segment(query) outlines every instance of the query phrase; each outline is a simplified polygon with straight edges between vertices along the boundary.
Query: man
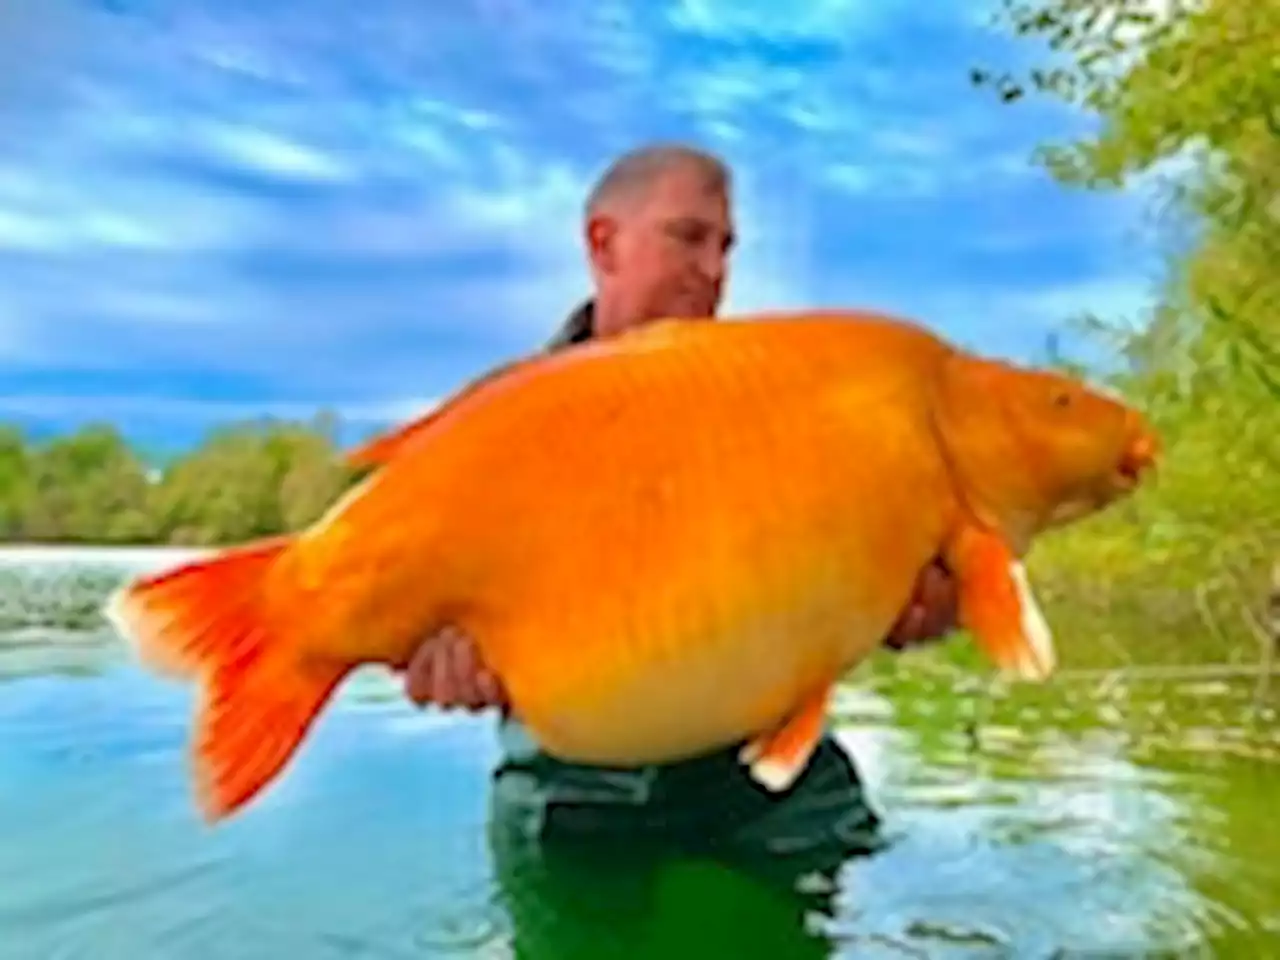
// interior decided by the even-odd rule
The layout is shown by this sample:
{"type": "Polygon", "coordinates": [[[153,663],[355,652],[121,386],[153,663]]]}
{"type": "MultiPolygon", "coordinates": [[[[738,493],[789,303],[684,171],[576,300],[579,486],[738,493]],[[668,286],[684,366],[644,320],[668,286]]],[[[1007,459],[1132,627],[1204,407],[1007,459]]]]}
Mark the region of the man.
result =
{"type": "MultiPolygon", "coordinates": [[[[786,795],[772,796],[750,780],[734,749],[677,764],[630,771],[598,769],[560,763],[539,753],[515,721],[506,716],[501,729],[505,756],[494,778],[495,813],[531,836],[658,837],[680,843],[736,847],[770,855],[837,846],[848,850],[873,847],[877,818],[866,805],[857,772],[831,736],[821,742],[811,766],[786,795]]],[[[686,146],[660,145],[636,150],[616,160],[594,188],[586,205],[585,238],[596,295],[570,316],[548,347],[555,350],[591,337],[606,337],[663,316],[713,317],[719,309],[734,232],[730,201],[730,174],[718,158],[686,146]]],[[[467,637],[448,631],[426,639],[407,671],[406,691],[414,702],[475,709],[506,705],[502,689],[480,662],[467,637]]],[[[949,581],[939,567],[922,578],[914,601],[886,643],[895,648],[941,635],[951,625],[954,601],[949,581]]]]}

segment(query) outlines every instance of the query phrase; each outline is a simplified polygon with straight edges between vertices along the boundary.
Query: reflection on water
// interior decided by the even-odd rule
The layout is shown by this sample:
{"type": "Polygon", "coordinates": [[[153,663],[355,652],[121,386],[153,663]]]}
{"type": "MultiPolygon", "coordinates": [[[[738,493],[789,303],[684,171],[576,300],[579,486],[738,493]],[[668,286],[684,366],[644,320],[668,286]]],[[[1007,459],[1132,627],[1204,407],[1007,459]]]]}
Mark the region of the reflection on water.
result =
{"type": "Polygon", "coordinates": [[[618,960],[622,958],[709,957],[756,957],[821,958],[830,956],[830,942],[811,920],[830,909],[832,877],[817,872],[799,877],[694,857],[612,845],[601,848],[537,848],[495,828],[491,849],[501,903],[506,910],[515,953],[526,960],[618,960]]]}
{"type": "Polygon", "coordinates": [[[185,775],[188,692],[137,673],[98,624],[59,625],[43,613],[0,634],[0,785],[0,960],[50,958],[508,957],[537,958],[873,957],[1280,956],[1280,839],[1271,810],[1280,782],[1280,724],[1271,705],[1254,705],[1252,683],[1088,685],[1070,681],[988,702],[954,689],[952,679],[915,669],[849,705],[848,737],[886,821],[890,846],[876,855],[798,876],[644,849],[533,850],[487,828],[488,771],[494,759],[491,720],[419,714],[374,677],[363,678],[322,721],[287,776],[245,815],[211,832],[196,822],[185,775]]]}

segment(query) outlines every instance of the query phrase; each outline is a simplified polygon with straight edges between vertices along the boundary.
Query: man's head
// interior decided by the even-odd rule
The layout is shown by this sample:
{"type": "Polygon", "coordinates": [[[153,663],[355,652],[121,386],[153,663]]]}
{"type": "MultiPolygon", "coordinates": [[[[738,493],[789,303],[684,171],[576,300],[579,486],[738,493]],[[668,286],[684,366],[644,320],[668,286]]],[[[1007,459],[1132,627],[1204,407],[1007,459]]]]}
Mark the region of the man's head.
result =
{"type": "Polygon", "coordinates": [[[730,250],[734,240],[731,206],[731,175],[723,162],[709,153],[681,145],[655,145],[631,151],[614,162],[605,172],[586,201],[586,241],[595,288],[596,333],[606,335],[664,316],[711,316],[719,310],[730,250]]]}

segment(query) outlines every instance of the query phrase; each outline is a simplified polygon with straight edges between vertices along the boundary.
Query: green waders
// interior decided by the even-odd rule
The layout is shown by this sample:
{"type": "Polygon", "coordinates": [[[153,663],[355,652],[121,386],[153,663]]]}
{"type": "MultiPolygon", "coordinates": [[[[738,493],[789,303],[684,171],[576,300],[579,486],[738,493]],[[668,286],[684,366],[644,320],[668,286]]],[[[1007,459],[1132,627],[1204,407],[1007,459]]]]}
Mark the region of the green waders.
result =
{"type": "Polygon", "coordinates": [[[699,960],[720,955],[742,960],[820,960],[831,955],[831,943],[820,929],[822,917],[830,917],[839,867],[852,857],[880,849],[879,820],[866,803],[853,765],[832,738],[822,741],[809,768],[787,794],[770,795],[752,781],[732,750],[668,766],[626,771],[564,764],[539,753],[520,726],[507,720],[500,731],[506,756],[495,772],[488,829],[495,878],[510,922],[513,951],[524,960],[699,960]]]}
{"type": "Polygon", "coordinates": [[[492,818],[531,840],[641,841],[689,852],[746,857],[753,860],[780,858],[825,861],[879,848],[879,819],[866,802],[863,785],[850,759],[830,736],[822,740],[811,763],[789,792],[773,795],[752,780],[733,749],[667,766],[622,770],[595,768],[559,762],[537,751],[522,727],[507,719],[499,732],[506,753],[496,772],[492,792],[492,818]]]}

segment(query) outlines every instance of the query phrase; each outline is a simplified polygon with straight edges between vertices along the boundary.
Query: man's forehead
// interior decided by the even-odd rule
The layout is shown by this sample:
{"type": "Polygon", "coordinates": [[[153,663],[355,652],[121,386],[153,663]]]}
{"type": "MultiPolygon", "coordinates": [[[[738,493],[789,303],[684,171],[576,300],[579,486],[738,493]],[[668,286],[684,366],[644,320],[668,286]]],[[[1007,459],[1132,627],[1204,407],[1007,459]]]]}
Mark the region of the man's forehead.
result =
{"type": "Polygon", "coordinates": [[[693,220],[716,226],[727,226],[730,219],[729,199],[723,186],[698,170],[674,170],[667,173],[656,182],[646,205],[654,218],[666,221],[680,219],[693,220]]]}
{"type": "Polygon", "coordinates": [[[725,184],[705,171],[691,165],[686,165],[673,168],[662,173],[653,183],[650,193],[652,200],[672,202],[681,201],[688,204],[715,205],[727,206],[728,201],[725,184]]]}

